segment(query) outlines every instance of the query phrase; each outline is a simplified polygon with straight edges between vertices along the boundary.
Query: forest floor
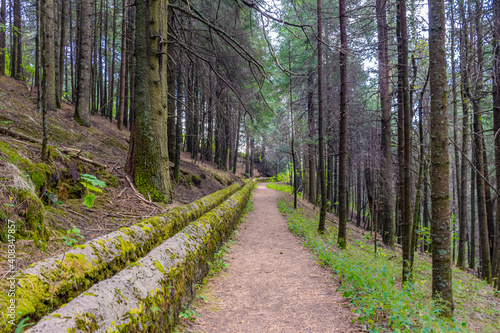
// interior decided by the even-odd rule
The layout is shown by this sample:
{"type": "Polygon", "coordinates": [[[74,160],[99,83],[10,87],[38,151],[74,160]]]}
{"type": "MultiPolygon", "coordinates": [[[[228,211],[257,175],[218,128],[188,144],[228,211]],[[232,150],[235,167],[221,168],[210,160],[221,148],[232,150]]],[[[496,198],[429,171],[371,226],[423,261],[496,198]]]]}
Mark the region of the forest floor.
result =
{"type": "MultiPolygon", "coordinates": [[[[218,169],[214,162],[194,162],[188,152],[181,152],[180,183],[174,183],[174,200],[170,205],[149,203],[147,198],[139,198],[127,179],[124,168],[127,155],[130,132],[126,129],[121,131],[117,129],[116,120],[111,121],[99,115],[91,115],[91,127],[82,127],[73,120],[74,104],[64,101],[60,110],[48,112],[49,146],[53,148],[49,163],[41,162],[40,145],[7,135],[0,135],[0,234],[6,230],[7,218],[16,221],[24,221],[27,201],[12,194],[12,188],[23,186],[29,189],[44,205],[44,223],[48,227],[49,239],[43,247],[37,246],[29,234],[16,238],[16,269],[22,269],[31,263],[65,252],[68,247],[60,240],[67,230],[76,225],[82,237],[80,244],[138,222],[145,218],[166,212],[173,207],[189,203],[226,187],[243,177],[244,168],[240,166],[236,175],[218,169]],[[106,188],[96,197],[94,206],[90,209],[83,205],[85,193],[80,183],[80,174],[91,174],[106,182],[106,188]],[[105,167],[100,167],[83,161],[66,153],[68,149],[85,158],[105,167]],[[41,186],[36,186],[35,175],[42,175],[41,186]]],[[[36,94],[26,83],[4,76],[0,76],[0,126],[40,141],[42,136],[42,117],[36,107],[36,94]]],[[[6,244],[0,241],[0,279],[8,270],[6,244]]],[[[18,228],[27,229],[26,225],[18,228]]]]}
{"type": "Polygon", "coordinates": [[[260,183],[253,193],[253,209],[246,217],[226,254],[225,261],[227,269],[217,276],[208,280],[192,309],[198,316],[189,311],[191,320],[184,320],[183,332],[307,332],[311,333],[332,332],[363,332],[362,328],[353,324],[351,320],[352,315],[348,303],[336,289],[338,282],[329,270],[323,269],[307,249],[303,247],[301,239],[289,232],[285,217],[278,211],[277,200],[282,194],[266,187],[266,183],[260,183]]]}

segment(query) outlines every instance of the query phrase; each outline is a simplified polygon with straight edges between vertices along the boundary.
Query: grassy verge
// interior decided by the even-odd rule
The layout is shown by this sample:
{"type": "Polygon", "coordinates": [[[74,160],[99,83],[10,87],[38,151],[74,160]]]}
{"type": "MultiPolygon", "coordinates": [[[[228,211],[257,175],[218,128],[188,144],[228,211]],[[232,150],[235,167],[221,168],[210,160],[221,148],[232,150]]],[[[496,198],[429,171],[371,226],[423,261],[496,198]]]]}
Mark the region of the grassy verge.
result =
{"type": "Polygon", "coordinates": [[[317,255],[321,265],[331,268],[339,277],[341,281],[340,291],[355,306],[353,320],[358,320],[372,332],[466,332],[470,331],[489,332],[500,332],[500,305],[491,288],[470,274],[454,269],[455,317],[450,320],[439,317],[440,309],[433,306],[430,296],[431,292],[431,276],[432,268],[428,256],[416,257],[414,282],[401,287],[401,263],[400,254],[380,248],[376,257],[373,252],[373,242],[369,234],[350,237],[347,251],[342,251],[335,247],[337,231],[335,227],[328,227],[327,232],[322,235],[317,234],[317,219],[300,209],[294,210],[289,198],[283,198],[279,200],[279,211],[287,218],[290,231],[304,238],[304,245],[317,255]]]}
{"type": "MultiPolygon", "coordinates": [[[[277,190],[283,192],[289,193],[293,195],[294,191],[294,187],[293,186],[276,183],[268,183],[267,186],[267,188],[269,188],[277,190]]],[[[297,196],[298,198],[302,198],[302,193],[298,191],[297,196]]]]}

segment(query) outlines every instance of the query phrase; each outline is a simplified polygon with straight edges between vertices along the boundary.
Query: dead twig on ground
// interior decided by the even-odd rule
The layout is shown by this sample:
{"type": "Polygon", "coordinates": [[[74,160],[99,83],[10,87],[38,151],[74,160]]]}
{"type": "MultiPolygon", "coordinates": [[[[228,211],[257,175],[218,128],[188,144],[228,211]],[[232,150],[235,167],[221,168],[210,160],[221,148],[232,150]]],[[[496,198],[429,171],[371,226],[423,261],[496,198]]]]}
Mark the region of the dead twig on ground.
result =
{"type": "Polygon", "coordinates": [[[19,139],[33,143],[37,144],[41,144],[41,141],[37,139],[31,137],[21,133],[19,133],[4,127],[0,127],[0,134],[13,137],[19,139]]]}
{"type": "Polygon", "coordinates": [[[78,159],[84,162],[97,166],[97,167],[106,169],[107,165],[94,161],[88,158],[84,157],[80,155],[82,151],[83,150],[73,149],[75,148],[60,147],[62,148],[57,148],[57,149],[66,154],[72,158],[78,159]]]}
{"type": "Polygon", "coordinates": [[[153,202],[149,201],[142,196],[135,187],[128,176],[126,175],[124,176],[128,183],[131,188],[136,196],[137,197],[146,204],[151,205],[162,210],[163,210],[163,207],[153,202]]]}

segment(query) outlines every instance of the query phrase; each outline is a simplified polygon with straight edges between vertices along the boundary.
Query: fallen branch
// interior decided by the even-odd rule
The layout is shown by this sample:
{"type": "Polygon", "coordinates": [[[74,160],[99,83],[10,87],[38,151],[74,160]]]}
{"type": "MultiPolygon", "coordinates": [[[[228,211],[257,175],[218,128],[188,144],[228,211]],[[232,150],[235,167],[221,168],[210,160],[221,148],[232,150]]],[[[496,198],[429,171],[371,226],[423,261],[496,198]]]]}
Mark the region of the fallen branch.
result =
{"type": "Polygon", "coordinates": [[[159,205],[144,198],[144,196],[140,193],[138,191],[133,184],[130,179],[127,175],[124,175],[125,179],[126,179],[135,195],[142,201],[147,204],[161,209],[164,210],[164,208],[159,205]]]}
{"type": "Polygon", "coordinates": [[[19,139],[33,143],[37,144],[41,144],[41,141],[37,139],[30,137],[21,133],[16,132],[7,128],[1,127],[0,128],[0,134],[13,137],[19,139]]]}
{"type": "MultiPolygon", "coordinates": [[[[87,158],[80,155],[82,151],[77,149],[71,148],[56,148],[60,151],[70,156],[70,157],[78,159],[82,161],[96,166],[102,168],[107,168],[107,166],[103,164],[99,163],[87,158]]],[[[16,132],[7,128],[0,127],[0,134],[1,134],[25,141],[37,144],[41,144],[41,141],[21,133],[16,132]]]]}
{"type": "Polygon", "coordinates": [[[57,148],[57,149],[71,157],[96,166],[100,168],[102,168],[106,169],[108,165],[102,164],[82,156],[79,154],[83,151],[78,149],[70,148],[57,148]]]}
{"type": "Polygon", "coordinates": [[[127,188],[124,188],[119,194],[117,197],[120,198],[127,188]]]}

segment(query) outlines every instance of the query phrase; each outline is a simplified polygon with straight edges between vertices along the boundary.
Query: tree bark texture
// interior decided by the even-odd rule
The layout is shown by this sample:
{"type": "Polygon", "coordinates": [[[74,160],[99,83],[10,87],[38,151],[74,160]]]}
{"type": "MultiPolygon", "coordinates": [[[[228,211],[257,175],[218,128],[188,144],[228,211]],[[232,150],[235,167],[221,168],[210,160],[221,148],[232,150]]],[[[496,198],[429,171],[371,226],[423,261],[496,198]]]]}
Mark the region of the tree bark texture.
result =
{"type": "Polygon", "coordinates": [[[123,0],[122,5],[122,35],[121,54],[120,77],[120,97],[119,108],[117,111],[117,127],[120,131],[122,129],[124,112],[125,112],[125,103],[127,98],[125,94],[126,74],[127,45],[127,8],[126,1],[128,0],[123,0]]]}
{"type": "Polygon", "coordinates": [[[172,202],[172,189],[170,179],[168,153],[167,123],[168,119],[167,101],[166,52],[167,48],[168,0],[136,0],[136,9],[135,48],[136,59],[135,72],[135,151],[133,158],[132,175],[138,191],[148,198],[155,201],[172,202]]]}
{"type": "Polygon", "coordinates": [[[43,72],[42,78],[43,80],[42,85],[44,88],[42,93],[44,94],[46,110],[57,110],[56,99],[55,74],[55,59],[54,36],[54,0],[42,1],[42,3],[43,32],[42,60],[43,72]]]}
{"type": "Polygon", "coordinates": [[[432,209],[431,231],[432,245],[432,295],[443,307],[445,316],[451,316],[454,308],[453,301],[451,263],[450,215],[449,206],[449,194],[448,111],[447,76],[446,72],[445,29],[445,21],[444,0],[429,0],[429,61],[431,104],[431,173],[430,177],[432,209]]]}
{"type": "MultiPolygon", "coordinates": [[[[498,133],[500,130],[500,0],[493,0],[493,10],[494,14],[493,19],[493,30],[494,36],[493,45],[494,49],[493,68],[493,85],[492,89],[493,95],[493,106],[494,128],[494,133],[498,133]]],[[[497,290],[500,290],[500,212],[500,204],[497,203],[496,220],[496,266],[497,270],[496,275],[497,278],[496,283],[497,290]]],[[[496,135],[494,144],[495,148],[495,165],[500,165],[500,135],[496,135]]],[[[497,169],[496,174],[496,182],[497,188],[500,188],[500,170],[497,169]]]]}
{"type": "Polygon", "coordinates": [[[1,0],[0,17],[0,75],[5,75],[5,58],[6,51],[5,53],[6,45],[6,34],[5,30],[6,20],[6,0],[1,0]]]}
{"type": "MultiPolygon", "coordinates": [[[[462,145],[461,149],[464,156],[467,156],[469,148],[469,114],[468,110],[469,106],[470,87],[469,80],[469,41],[465,10],[464,5],[462,1],[458,1],[459,5],[459,12],[461,21],[460,38],[460,61],[461,83],[462,118],[462,145]]],[[[468,189],[467,182],[467,162],[465,158],[462,158],[460,175],[461,175],[459,191],[460,191],[459,223],[459,245],[457,263],[457,267],[461,268],[465,268],[465,249],[467,226],[467,209],[468,211],[467,198],[468,189]]]]}
{"type": "Polygon", "coordinates": [[[64,70],[65,66],[66,50],[66,18],[67,14],[66,5],[66,0],[61,0],[61,17],[60,38],[59,61],[59,85],[57,86],[56,97],[57,98],[56,103],[58,108],[61,108],[61,103],[63,95],[64,70]]]}
{"type": "Polygon", "coordinates": [[[383,209],[382,218],[383,232],[382,239],[385,244],[394,247],[394,203],[393,194],[394,196],[393,182],[391,142],[391,102],[389,94],[389,68],[388,45],[387,18],[387,0],[377,0],[376,4],[377,20],[378,44],[378,56],[379,66],[378,73],[381,113],[381,139],[382,161],[382,168],[386,171],[382,173],[382,191],[383,209]]]}
{"type": "Polygon", "coordinates": [[[347,43],[346,20],[346,5],[345,0],[339,0],[340,32],[341,39],[340,60],[340,115],[339,130],[340,134],[339,141],[339,208],[338,212],[339,218],[338,245],[341,249],[346,249],[348,213],[347,194],[347,110],[347,43]]]}
{"type": "Polygon", "coordinates": [[[91,0],[81,0],[81,6],[80,35],[81,36],[80,43],[78,63],[78,81],[77,102],[75,110],[74,119],[82,126],[90,127],[90,111],[91,67],[91,40],[93,8],[93,4],[91,0]]]}
{"type": "MultiPolygon", "coordinates": [[[[21,0],[13,0],[13,14],[14,20],[12,45],[11,58],[11,77],[20,80],[22,79],[22,31],[21,8],[21,0]]],[[[53,10],[51,14],[52,20],[51,25],[54,32],[54,23],[53,19],[54,15],[53,10]]],[[[52,41],[54,38],[54,33],[52,31],[52,41]]],[[[54,50],[49,51],[54,55],[54,50]]],[[[54,5],[52,1],[52,11],[54,7],[54,5]]],[[[49,27],[48,25],[45,27],[49,27]]]]}
{"type": "Polygon", "coordinates": [[[408,40],[406,10],[406,0],[400,0],[396,3],[398,8],[397,23],[398,47],[398,152],[401,207],[401,229],[402,237],[403,265],[402,278],[403,282],[410,278],[411,280],[411,258],[412,216],[411,202],[412,198],[411,157],[411,113],[409,100],[408,67],[408,40]]]}
{"type": "MultiPolygon", "coordinates": [[[[168,144],[169,158],[171,161],[175,161],[176,147],[176,124],[175,111],[176,113],[175,104],[175,69],[173,47],[173,38],[169,27],[169,34],[167,38],[169,42],[169,46],[167,50],[168,57],[167,62],[167,76],[168,94],[169,92],[168,101],[168,107],[167,105],[168,113],[168,144]]],[[[173,22],[173,9],[169,7],[168,12],[169,22],[173,22]]]]}
{"type": "MultiPolygon", "coordinates": [[[[323,44],[322,36],[323,32],[322,23],[321,0],[317,0],[318,33],[317,45],[318,67],[318,147],[319,151],[318,172],[320,187],[321,205],[320,210],[318,230],[321,232],[325,230],[326,208],[327,202],[325,176],[324,146],[323,113],[323,59],[322,42],[323,44]]],[[[342,53],[347,51],[347,38],[345,35],[342,41],[342,53]]],[[[345,57],[344,61],[346,61],[345,57]]]]}

